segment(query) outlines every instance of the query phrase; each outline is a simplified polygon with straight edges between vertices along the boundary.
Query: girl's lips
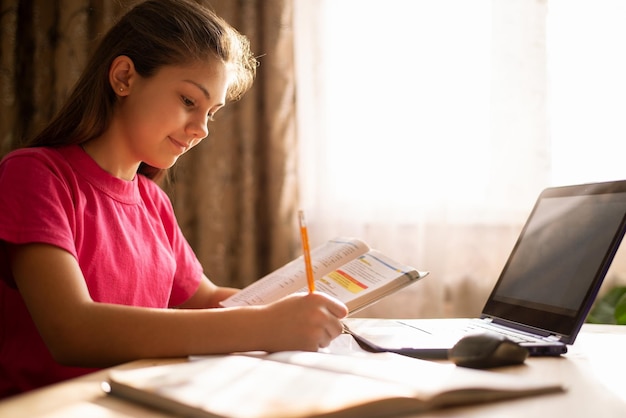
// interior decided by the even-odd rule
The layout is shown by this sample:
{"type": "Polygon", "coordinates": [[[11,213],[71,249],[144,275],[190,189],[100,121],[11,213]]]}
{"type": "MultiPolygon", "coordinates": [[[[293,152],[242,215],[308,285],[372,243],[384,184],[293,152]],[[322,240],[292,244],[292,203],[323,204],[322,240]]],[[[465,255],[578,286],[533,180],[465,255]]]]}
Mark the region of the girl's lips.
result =
{"type": "Polygon", "coordinates": [[[190,146],[188,144],[181,142],[180,142],[175,139],[171,137],[168,137],[172,143],[182,150],[183,152],[187,150],[190,146]]]}

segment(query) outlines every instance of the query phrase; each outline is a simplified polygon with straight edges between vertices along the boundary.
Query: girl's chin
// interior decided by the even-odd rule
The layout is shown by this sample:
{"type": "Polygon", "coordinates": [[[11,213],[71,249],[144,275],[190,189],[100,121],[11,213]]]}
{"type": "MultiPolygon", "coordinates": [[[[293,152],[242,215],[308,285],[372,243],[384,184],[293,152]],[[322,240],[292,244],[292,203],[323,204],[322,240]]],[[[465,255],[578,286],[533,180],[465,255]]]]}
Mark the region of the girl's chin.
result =
{"type": "Polygon", "coordinates": [[[170,159],[165,159],[151,162],[145,161],[143,162],[146,164],[157,169],[164,170],[166,170],[170,168],[175,164],[178,159],[178,156],[177,156],[170,159]]]}

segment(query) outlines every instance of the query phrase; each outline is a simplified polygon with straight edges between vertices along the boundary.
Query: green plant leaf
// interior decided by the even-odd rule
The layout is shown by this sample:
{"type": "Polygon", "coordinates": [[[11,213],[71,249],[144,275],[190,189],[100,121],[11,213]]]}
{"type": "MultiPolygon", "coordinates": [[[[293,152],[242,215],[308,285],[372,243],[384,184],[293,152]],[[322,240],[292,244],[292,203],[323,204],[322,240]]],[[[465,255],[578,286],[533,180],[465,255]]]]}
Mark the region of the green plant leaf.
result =
{"type": "Polygon", "coordinates": [[[626,324],[626,286],[615,286],[601,298],[596,300],[592,309],[587,317],[586,322],[590,323],[607,324],[615,324],[617,323],[626,324]],[[619,321],[618,318],[617,309],[618,303],[621,303],[620,308],[619,321]]]}
{"type": "Polygon", "coordinates": [[[601,324],[615,324],[615,311],[613,306],[603,300],[597,300],[593,308],[586,318],[586,322],[590,323],[601,324]]]}
{"type": "Polygon", "coordinates": [[[618,301],[615,308],[615,312],[614,314],[616,323],[620,325],[626,325],[626,293],[621,296],[621,297],[618,301]]]}

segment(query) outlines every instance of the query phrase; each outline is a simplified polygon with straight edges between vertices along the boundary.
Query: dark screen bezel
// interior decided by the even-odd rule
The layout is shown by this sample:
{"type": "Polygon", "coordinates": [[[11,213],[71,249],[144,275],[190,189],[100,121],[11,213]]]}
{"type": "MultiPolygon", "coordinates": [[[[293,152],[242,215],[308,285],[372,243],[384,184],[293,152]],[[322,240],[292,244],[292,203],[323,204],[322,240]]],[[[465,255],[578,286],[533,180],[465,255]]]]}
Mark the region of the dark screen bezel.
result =
{"type": "Polygon", "coordinates": [[[583,300],[581,309],[576,313],[567,312],[557,313],[558,309],[537,309],[522,300],[512,300],[508,302],[497,298],[497,293],[499,286],[503,281],[509,266],[516,255],[516,251],[527,230],[542,199],[558,197],[578,196],[621,193],[626,193],[626,181],[609,182],[548,188],[541,193],[527,220],[494,288],[486,303],[481,316],[491,318],[494,322],[509,325],[513,325],[531,332],[547,335],[554,334],[561,337],[560,341],[569,344],[573,343],[595,299],[608,270],[620,245],[626,231],[626,205],[619,227],[615,233],[607,251],[583,300]]]}

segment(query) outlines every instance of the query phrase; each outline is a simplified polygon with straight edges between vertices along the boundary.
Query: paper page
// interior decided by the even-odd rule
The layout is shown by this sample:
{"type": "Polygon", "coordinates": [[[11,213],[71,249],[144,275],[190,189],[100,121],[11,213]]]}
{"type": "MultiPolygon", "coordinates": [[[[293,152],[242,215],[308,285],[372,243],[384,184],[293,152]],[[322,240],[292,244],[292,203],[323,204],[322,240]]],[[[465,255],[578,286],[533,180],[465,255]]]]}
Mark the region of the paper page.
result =
{"type": "Polygon", "coordinates": [[[558,383],[527,379],[517,376],[463,368],[448,364],[441,364],[405,357],[390,353],[350,355],[341,355],[307,352],[281,352],[263,356],[233,355],[208,357],[201,361],[133,370],[111,371],[109,381],[112,394],[139,400],[180,414],[198,416],[200,410],[219,416],[257,418],[298,417],[332,413],[338,416],[362,417],[412,411],[445,405],[502,399],[563,390],[558,383]]]}
{"type": "MultiPolygon", "coordinates": [[[[222,306],[226,307],[248,305],[256,305],[269,303],[300,290],[307,291],[306,284],[306,275],[303,257],[302,255],[284,266],[260,279],[229,298],[222,302],[222,306]]],[[[321,277],[336,269],[348,261],[368,251],[369,247],[360,240],[348,238],[336,238],[312,250],[311,257],[315,277],[321,277]]],[[[318,279],[316,286],[321,285],[318,279]]]]}
{"type": "MultiPolygon", "coordinates": [[[[119,371],[110,373],[111,393],[126,397],[130,392],[125,387],[139,389],[150,396],[156,406],[159,399],[167,399],[177,402],[168,404],[160,402],[160,406],[181,414],[191,414],[191,409],[181,409],[187,407],[221,416],[248,418],[300,417],[328,413],[386,398],[410,397],[414,394],[411,389],[393,382],[383,382],[350,374],[339,374],[329,371],[244,356],[217,356],[203,361],[179,364],[174,367],[165,366],[142,370],[119,371]]],[[[363,417],[362,413],[353,416],[363,417]]]]}
{"type": "Polygon", "coordinates": [[[413,275],[401,281],[407,283],[413,278],[419,277],[419,273],[410,267],[399,264],[375,250],[370,251],[347,263],[316,281],[316,288],[321,291],[333,296],[347,304],[351,312],[371,300],[377,300],[380,296],[379,291],[393,282],[392,288],[397,288],[395,281],[405,274],[413,275]],[[358,299],[358,303],[349,303],[358,299]]]}
{"type": "Polygon", "coordinates": [[[349,300],[359,295],[372,290],[382,285],[408,271],[400,269],[378,252],[373,250],[369,253],[361,255],[356,259],[349,262],[332,272],[317,280],[316,285],[318,285],[320,290],[332,295],[342,300],[349,300]]]}
{"type": "Polygon", "coordinates": [[[354,338],[349,334],[343,333],[331,341],[328,347],[318,349],[318,352],[328,354],[349,355],[372,354],[362,348],[361,348],[354,338]]]}
{"type": "Polygon", "coordinates": [[[338,373],[354,374],[381,382],[396,383],[412,389],[414,396],[424,400],[430,399],[445,392],[452,392],[469,389],[479,389],[495,392],[523,392],[544,389],[548,391],[562,391],[562,384],[556,378],[539,380],[523,378],[519,376],[495,373],[491,371],[479,370],[459,367],[451,363],[440,363],[408,357],[393,353],[380,353],[358,352],[351,354],[331,354],[320,352],[278,352],[264,355],[260,357],[275,361],[331,371],[338,373]]]}

